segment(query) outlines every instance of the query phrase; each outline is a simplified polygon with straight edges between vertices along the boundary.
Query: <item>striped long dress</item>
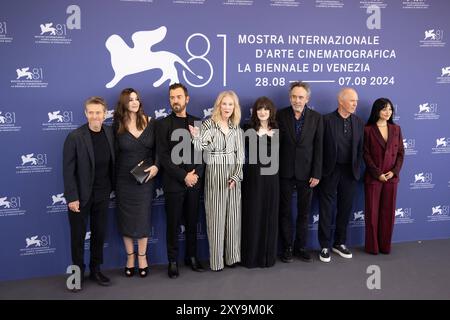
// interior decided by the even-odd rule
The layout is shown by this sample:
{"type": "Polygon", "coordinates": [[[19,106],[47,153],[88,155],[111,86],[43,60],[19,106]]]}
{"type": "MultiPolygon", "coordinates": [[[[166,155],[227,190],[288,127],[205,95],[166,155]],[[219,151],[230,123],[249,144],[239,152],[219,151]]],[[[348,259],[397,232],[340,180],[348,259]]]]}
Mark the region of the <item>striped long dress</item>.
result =
{"type": "Polygon", "coordinates": [[[241,234],[241,183],[243,176],[242,168],[244,161],[243,131],[239,127],[235,127],[229,121],[229,132],[225,135],[211,118],[203,122],[199,137],[193,139],[194,147],[198,150],[203,150],[206,163],[205,178],[205,209],[210,258],[210,266],[212,270],[217,271],[224,268],[224,252],[225,254],[225,264],[230,265],[240,262],[241,234]],[[228,188],[228,179],[232,179],[237,183],[233,189],[228,188]]]}

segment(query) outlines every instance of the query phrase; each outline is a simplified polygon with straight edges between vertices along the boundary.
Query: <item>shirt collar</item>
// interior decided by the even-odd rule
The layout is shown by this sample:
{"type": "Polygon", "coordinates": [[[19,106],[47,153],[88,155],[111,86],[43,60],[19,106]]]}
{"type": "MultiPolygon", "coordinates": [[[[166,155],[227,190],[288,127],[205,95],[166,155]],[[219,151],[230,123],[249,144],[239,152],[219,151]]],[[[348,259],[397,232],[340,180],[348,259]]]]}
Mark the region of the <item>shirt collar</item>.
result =
{"type": "MultiPolygon", "coordinates": [[[[228,126],[230,129],[234,129],[235,127],[231,121],[232,120],[228,119],[228,126]]],[[[220,128],[219,124],[214,121],[212,121],[217,128],[220,128]]]]}
{"type": "Polygon", "coordinates": [[[344,121],[351,120],[352,114],[350,114],[350,116],[346,118],[344,118],[339,114],[338,109],[336,109],[335,114],[338,118],[344,120],[344,121]]]}
{"type": "Polygon", "coordinates": [[[304,117],[306,110],[309,107],[306,104],[305,105],[301,114],[300,118],[298,120],[295,118],[295,114],[293,109],[291,105],[291,113],[295,120],[299,121],[300,120],[304,117]]]}

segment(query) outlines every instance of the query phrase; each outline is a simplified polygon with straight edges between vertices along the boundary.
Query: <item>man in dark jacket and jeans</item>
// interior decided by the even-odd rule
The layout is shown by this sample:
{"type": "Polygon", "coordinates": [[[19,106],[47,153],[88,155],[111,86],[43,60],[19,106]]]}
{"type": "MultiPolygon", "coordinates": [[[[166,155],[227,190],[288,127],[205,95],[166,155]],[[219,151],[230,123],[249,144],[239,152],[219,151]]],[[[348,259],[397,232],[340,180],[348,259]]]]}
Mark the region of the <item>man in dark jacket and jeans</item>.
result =
{"type": "MultiPolygon", "coordinates": [[[[90,241],[90,279],[104,286],[110,285],[110,280],[100,272],[100,266],[103,262],[103,247],[106,230],[109,196],[113,186],[113,171],[115,159],[114,152],[114,138],[111,128],[103,125],[107,108],[106,103],[102,97],[91,97],[85,103],[85,113],[88,123],[69,133],[64,143],[63,160],[64,195],[68,204],[68,216],[70,224],[72,263],[80,268],[81,274],[81,284],[83,279],[85,267],[84,260],[84,244],[88,219],[90,219],[91,236],[90,241]]],[[[81,287],[72,289],[77,292],[81,287]]]]}

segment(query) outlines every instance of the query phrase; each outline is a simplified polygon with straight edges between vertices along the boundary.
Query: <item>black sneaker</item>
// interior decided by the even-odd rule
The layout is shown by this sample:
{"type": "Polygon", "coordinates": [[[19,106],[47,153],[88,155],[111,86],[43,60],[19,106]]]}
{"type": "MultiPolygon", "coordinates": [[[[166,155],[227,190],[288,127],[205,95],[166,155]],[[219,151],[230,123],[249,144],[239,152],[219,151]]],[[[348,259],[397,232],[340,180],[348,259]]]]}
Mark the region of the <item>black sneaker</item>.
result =
{"type": "Polygon", "coordinates": [[[326,262],[327,263],[331,261],[331,258],[330,253],[328,248],[324,248],[320,251],[319,258],[322,262],[326,262]]]}
{"type": "Polygon", "coordinates": [[[290,263],[294,261],[293,258],[293,251],[292,247],[287,247],[284,251],[281,257],[281,261],[285,263],[290,263]]]}
{"type": "Polygon", "coordinates": [[[332,249],[332,251],[340,255],[341,257],[349,259],[352,258],[352,254],[344,244],[340,244],[342,245],[334,245],[332,249]]]}
{"type": "Polygon", "coordinates": [[[295,251],[295,255],[301,260],[305,262],[312,262],[312,259],[310,253],[304,248],[302,248],[295,251]]]}

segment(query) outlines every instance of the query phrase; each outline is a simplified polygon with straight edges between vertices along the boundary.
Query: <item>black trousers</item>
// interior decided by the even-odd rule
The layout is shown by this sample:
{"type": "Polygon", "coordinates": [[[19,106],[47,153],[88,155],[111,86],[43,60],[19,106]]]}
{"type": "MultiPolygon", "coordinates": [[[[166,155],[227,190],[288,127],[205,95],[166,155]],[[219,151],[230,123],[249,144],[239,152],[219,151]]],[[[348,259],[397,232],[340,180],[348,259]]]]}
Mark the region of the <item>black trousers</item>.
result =
{"type": "Polygon", "coordinates": [[[294,250],[296,249],[305,248],[307,240],[308,228],[308,219],[312,198],[313,190],[309,185],[308,181],[297,180],[294,178],[288,179],[284,178],[280,178],[280,207],[279,216],[280,234],[283,246],[283,250],[293,246],[292,209],[292,196],[295,186],[297,190],[297,215],[295,231],[296,231],[294,246],[294,250]]]}
{"type": "Polygon", "coordinates": [[[354,194],[357,186],[357,182],[354,178],[351,165],[346,165],[336,164],[335,170],[328,176],[323,177],[319,184],[319,203],[320,207],[319,214],[319,227],[318,234],[319,242],[322,248],[330,248],[331,244],[331,228],[334,208],[332,207],[336,201],[337,212],[335,221],[336,223],[334,238],[334,245],[346,244],[347,228],[353,205],[354,194]]]}
{"type": "Polygon", "coordinates": [[[71,239],[71,245],[72,263],[80,267],[83,274],[85,267],[84,260],[85,238],[87,228],[88,218],[90,221],[90,228],[91,232],[90,243],[90,260],[89,267],[91,271],[97,271],[103,262],[103,250],[104,242],[107,226],[107,215],[109,200],[109,193],[108,195],[95,198],[93,194],[85,206],[80,208],[80,212],[76,213],[68,210],[68,216],[70,225],[71,239]]]}
{"type": "Polygon", "coordinates": [[[167,192],[164,194],[165,198],[165,206],[167,221],[167,236],[166,234],[167,246],[168,260],[173,262],[178,260],[178,228],[181,222],[182,217],[184,217],[185,225],[186,253],[186,257],[197,257],[197,225],[199,213],[198,211],[199,205],[200,188],[189,188],[185,191],[179,192],[167,192]]]}

